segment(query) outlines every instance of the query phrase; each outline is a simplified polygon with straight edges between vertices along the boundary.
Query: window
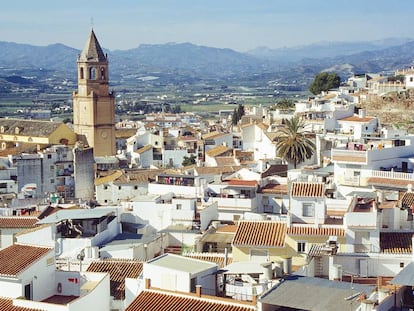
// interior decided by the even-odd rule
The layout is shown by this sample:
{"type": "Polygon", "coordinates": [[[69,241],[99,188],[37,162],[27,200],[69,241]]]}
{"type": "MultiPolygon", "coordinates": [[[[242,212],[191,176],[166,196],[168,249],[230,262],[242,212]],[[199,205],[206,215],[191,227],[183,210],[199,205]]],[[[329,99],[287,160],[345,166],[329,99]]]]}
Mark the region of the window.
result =
{"type": "Polygon", "coordinates": [[[50,179],[50,183],[53,184],[54,183],[54,179],[50,179]]]}
{"type": "Polygon", "coordinates": [[[100,76],[101,80],[105,80],[105,68],[102,67],[101,70],[101,78],[100,76]]]}
{"type": "Polygon", "coordinates": [[[138,186],[136,184],[134,187],[134,190],[138,190],[138,186]]]}
{"type": "Polygon", "coordinates": [[[50,165],[50,170],[54,170],[54,165],[50,165]]]}
{"type": "Polygon", "coordinates": [[[410,77],[410,82],[413,82],[414,81],[414,77],[410,77]]]}
{"type": "Polygon", "coordinates": [[[118,186],[118,190],[121,190],[121,186],[118,186]]]}
{"type": "Polygon", "coordinates": [[[51,153],[50,155],[49,153],[47,156],[48,159],[51,159],[52,157],[51,153]]]}
{"type": "Polygon", "coordinates": [[[104,190],[108,190],[108,185],[104,185],[104,190]]]}
{"type": "Polygon", "coordinates": [[[302,253],[306,252],[306,242],[302,241],[298,241],[297,244],[297,251],[298,253],[302,253]]]}
{"type": "Polygon", "coordinates": [[[96,69],[94,67],[90,67],[89,70],[89,77],[91,80],[95,80],[96,78],[96,69]]]}
{"type": "Polygon", "coordinates": [[[182,204],[176,204],[176,208],[177,210],[181,210],[182,208],[182,204]]]}
{"type": "Polygon", "coordinates": [[[302,216],[307,217],[314,217],[315,215],[315,208],[313,203],[303,203],[302,208],[302,216]]]}
{"type": "Polygon", "coordinates": [[[400,262],[400,268],[404,268],[404,262],[400,262]]]}
{"type": "Polygon", "coordinates": [[[84,79],[84,69],[82,66],[80,69],[80,79],[84,79]]]}

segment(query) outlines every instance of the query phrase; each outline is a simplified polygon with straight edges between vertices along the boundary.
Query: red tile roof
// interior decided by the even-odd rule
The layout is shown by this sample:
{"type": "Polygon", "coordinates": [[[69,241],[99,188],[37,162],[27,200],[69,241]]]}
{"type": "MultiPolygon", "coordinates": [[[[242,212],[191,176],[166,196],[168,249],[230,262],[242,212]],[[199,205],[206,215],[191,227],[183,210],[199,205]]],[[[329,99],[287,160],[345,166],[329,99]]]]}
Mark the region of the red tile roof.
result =
{"type": "Polygon", "coordinates": [[[291,196],[294,197],[324,197],[324,184],[322,183],[318,183],[298,182],[293,182],[291,188],[291,196]]]}
{"type": "Polygon", "coordinates": [[[408,208],[412,208],[414,205],[414,193],[412,192],[405,192],[402,197],[401,200],[401,207],[408,208]]]}
{"type": "Polygon", "coordinates": [[[289,235],[304,236],[345,236],[345,229],[338,227],[316,227],[318,228],[311,226],[297,226],[293,225],[287,229],[287,234],[289,235]]]}
{"type": "Polygon", "coordinates": [[[15,244],[0,251],[0,275],[15,276],[26,269],[35,262],[50,252],[53,248],[41,247],[37,247],[25,245],[15,244]]]}
{"type": "Polygon", "coordinates": [[[34,217],[28,217],[12,216],[10,217],[0,217],[0,228],[29,228],[34,226],[39,220],[38,218],[34,217]]]}
{"type": "Polygon", "coordinates": [[[223,253],[188,253],[183,255],[186,257],[201,260],[211,262],[218,264],[218,266],[222,268],[226,265],[228,265],[232,263],[233,259],[231,254],[229,254],[227,260],[227,264],[225,264],[225,254],[223,253]]]}
{"type": "Polygon", "coordinates": [[[287,228],[286,223],[277,222],[273,221],[241,221],[239,224],[232,244],[236,246],[251,246],[274,247],[283,247],[285,243],[285,239],[287,228]]]}
{"type": "Polygon", "coordinates": [[[89,266],[87,270],[89,272],[108,272],[110,276],[110,291],[111,295],[117,300],[125,300],[125,278],[137,278],[142,274],[143,263],[138,261],[132,260],[126,260],[106,259],[104,260],[92,262],[89,266]]]}
{"type": "Polygon", "coordinates": [[[381,252],[385,253],[396,254],[412,254],[412,237],[414,234],[414,232],[380,232],[380,246],[381,252]]]}
{"type": "Polygon", "coordinates": [[[41,311],[45,309],[38,309],[22,307],[13,305],[13,299],[0,297],[0,310],[9,311],[41,311]]]}
{"type": "Polygon", "coordinates": [[[338,120],[339,122],[343,121],[354,122],[368,122],[374,119],[375,119],[375,117],[367,116],[368,117],[351,116],[349,117],[348,117],[341,119],[338,120]]]}
{"type": "Polygon", "coordinates": [[[287,190],[288,190],[287,184],[267,184],[267,185],[261,188],[259,192],[260,193],[281,194],[287,194],[287,190]]]}
{"type": "Polygon", "coordinates": [[[223,226],[219,226],[221,227],[217,228],[216,232],[219,233],[219,232],[224,233],[224,232],[227,233],[235,233],[237,230],[237,225],[225,225],[223,226]]]}
{"type": "Polygon", "coordinates": [[[244,180],[232,179],[227,181],[228,185],[235,186],[245,186],[254,187],[258,185],[258,182],[255,180],[244,180]]]}
{"type": "Polygon", "coordinates": [[[368,185],[373,185],[393,187],[394,188],[407,189],[408,185],[413,183],[412,182],[411,180],[396,179],[377,177],[369,177],[367,181],[368,185]]]}
{"type": "Polygon", "coordinates": [[[126,311],[181,311],[185,310],[198,311],[205,311],[209,310],[213,311],[252,311],[257,309],[254,306],[237,302],[231,299],[227,299],[210,296],[208,299],[206,296],[199,297],[189,294],[181,294],[168,292],[164,292],[152,290],[143,290],[126,309],[126,311]]]}

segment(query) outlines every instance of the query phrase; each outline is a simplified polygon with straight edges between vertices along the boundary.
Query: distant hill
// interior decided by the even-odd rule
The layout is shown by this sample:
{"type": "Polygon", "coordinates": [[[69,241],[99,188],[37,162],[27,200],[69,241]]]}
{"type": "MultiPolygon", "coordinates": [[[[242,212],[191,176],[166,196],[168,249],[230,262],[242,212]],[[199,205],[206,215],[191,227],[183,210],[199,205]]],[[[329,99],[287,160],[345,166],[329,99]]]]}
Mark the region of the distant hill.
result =
{"type": "Polygon", "coordinates": [[[230,49],[221,49],[196,45],[189,43],[169,43],[165,44],[159,44],[153,45],[145,44],[141,45],[137,48],[121,51],[119,50],[111,52],[110,55],[113,59],[112,62],[121,64],[126,61],[137,68],[144,65],[150,67],[156,68],[179,69],[196,72],[200,74],[217,75],[221,76],[228,75],[239,72],[253,71],[259,69],[264,62],[252,56],[234,51],[230,49]]]}
{"type": "Polygon", "coordinates": [[[53,70],[76,70],[76,59],[79,51],[73,48],[60,44],[56,44],[45,46],[36,46],[25,44],[21,44],[10,42],[0,42],[0,66],[7,67],[23,68],[27,67],[32,68],[45,68],[53,70]]]}
{"type": "MultiPolygon", "coordinates": [[[[298,47],[278,49],[259,48],[247,53],[242,53],[229,49],[222,49],[196,45],[190,43],[144,44],[132,49],[107,51],[111,65],[111,77],[119,81],[128,76],[140,76],[149,75],[154,73],[167,74],[180,80],[187,78],[196,79],[237,77],[244,77],[251,80],[255,77],[271,76],[276,73],[279,77],[284,75],[295,81],[294,75],[306,75],[307,79],[324,70],[338,70],[342,76],[348,76],[354,73],[388,71],[407,66],[411,64],[414,57],[414,41],[403,38],[396,38],[378,41],[366,42],[327,42],[298,47]]],[[[76,78],[76,61],[79,50],[60,44],[56,44],[45,46],[37,46],[0,41],[0,68],[15,68],[19,70],[19,75],[24,76],[24,69],[31,68],[62,72],[69,76],[72,80],[76,78]]],[[[0,73],[0,78],[5,78],[10,74],[0,73]]],[[[17,79],[12,83],[18,83],[17,79]]]]}
{"type": "Polygon", "coordinates": [[[262,59],[287,62],[296,62],[306,58],[331,58],[339,56],[343,56],[357,54],[362,52],[380,50],[395,46],[399,46],[411,41],[413,39],[403,38],[390,38],[386,39],[373,41],[343,42],[321,42],[308,45],[294,47],[273,49],[262,47],[246,52],[248,54],[262,59]]]}

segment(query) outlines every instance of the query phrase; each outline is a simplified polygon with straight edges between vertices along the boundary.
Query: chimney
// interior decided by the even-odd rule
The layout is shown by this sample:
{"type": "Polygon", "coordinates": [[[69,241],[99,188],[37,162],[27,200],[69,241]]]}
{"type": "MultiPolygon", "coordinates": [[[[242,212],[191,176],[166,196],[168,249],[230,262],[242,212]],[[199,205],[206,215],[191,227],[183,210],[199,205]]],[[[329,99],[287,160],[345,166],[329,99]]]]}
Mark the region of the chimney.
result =
{"type": "Polygon", "coordinates": [[[145,281],[145,289],[150,289],[151,287],[151,280],[148,278],[146,278],[145,281]]]}
{"type": "Polygon", "coordinates": [[[196,295],[197,297],[201,297],[202,293],[202,286],[200,285],[196,285],[196,295]]]}

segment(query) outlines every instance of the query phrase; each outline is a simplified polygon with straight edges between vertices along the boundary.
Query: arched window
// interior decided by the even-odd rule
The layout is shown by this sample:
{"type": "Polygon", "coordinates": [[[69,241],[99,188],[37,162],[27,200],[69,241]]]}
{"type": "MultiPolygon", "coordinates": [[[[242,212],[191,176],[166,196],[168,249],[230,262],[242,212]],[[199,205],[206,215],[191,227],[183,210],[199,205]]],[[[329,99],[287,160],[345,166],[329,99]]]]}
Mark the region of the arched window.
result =
{"type": "Polygon", "coordinates": [[[105,68],[103,67],[101,67],[100,72],[100,78],[101,80],[105,80],[106,79],[105,76],[105,68]]]}
{"type": "Polygon", "coordinates": [[[84,79],[84,69],[82,66],[80,69],[80,79],[84,79]]]}
{"type": "Polygon", "coordinates": [[[96,69],[94,67],[90,67],[89,70],[89,79],[94,80],[96,79],[96,69]]]}

